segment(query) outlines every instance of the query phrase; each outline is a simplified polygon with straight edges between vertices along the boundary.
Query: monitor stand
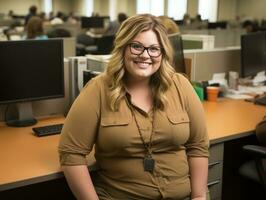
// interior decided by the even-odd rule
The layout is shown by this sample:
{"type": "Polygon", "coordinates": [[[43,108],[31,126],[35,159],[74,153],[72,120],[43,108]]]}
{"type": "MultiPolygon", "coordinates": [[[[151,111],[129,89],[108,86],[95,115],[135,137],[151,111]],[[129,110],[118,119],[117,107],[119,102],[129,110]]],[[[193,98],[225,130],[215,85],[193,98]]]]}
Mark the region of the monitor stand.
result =
{"type": "Polygon", "coordinates": [[[31,102],[25,102],[23,103],[18,103],[14,105],[16,108],[16,115],[14,115],[14,113],[7,114],[6,120],[6,124],[9,126],[18,127],[22,127],[29,126],[33,125],[37,123],[37,120],[34,118],[32,110],[32,106],[31,102]]]}

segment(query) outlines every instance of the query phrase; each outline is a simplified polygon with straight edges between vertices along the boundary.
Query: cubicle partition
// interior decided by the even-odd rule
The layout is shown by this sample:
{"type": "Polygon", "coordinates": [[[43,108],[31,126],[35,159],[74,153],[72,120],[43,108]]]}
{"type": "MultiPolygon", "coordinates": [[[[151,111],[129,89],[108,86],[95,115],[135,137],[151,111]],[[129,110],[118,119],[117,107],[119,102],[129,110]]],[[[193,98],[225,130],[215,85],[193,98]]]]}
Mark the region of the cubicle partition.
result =
{"type": "Polygon", "coordinates": [[[183,49],[212,49],[214,48],[215,38],[213,35],[202,35],[196,34],[198,35],[190,34],[183,34],[182,37],[183,45],[183,49]]]}
{"type": "Polygon", "coordinates": [[[44,32],[47,33],[56,29],[62,29],[68,31],[71,35],[72,37],[76,37],[78,34],[82,32],[81,26],[80,23],[73,24],[67,23],[63,23],[65,24],[55,24],[57,25],[45,24],[44,27],[44,32]]]}
{"type": "Polygon", "coordinates": [[[192,81],[202,81],[211,80],[212,78],[213,73],[224,73],[222,72],[228,73],[229,71],[233,71],[240,72],[240,47],[236,47],[232,48],[224,48],[204,50],[198,49],[200,50],[184,50],[184,55],[186,59],[190,59],[191,61],[191,77],[190,77],[192,81]]]}
{"type": "Polygon", "coordinates": [[[241,35],[246,33],[245,30],[245,29],[238,28],[232,29],[185,29],[181,27],[181,32],[182,34],[199,35],[211,35],[215,37],[214,46],[215,48],[219,48],[231,46],[239,46],[240,44],[240,39],[241,35]]]}

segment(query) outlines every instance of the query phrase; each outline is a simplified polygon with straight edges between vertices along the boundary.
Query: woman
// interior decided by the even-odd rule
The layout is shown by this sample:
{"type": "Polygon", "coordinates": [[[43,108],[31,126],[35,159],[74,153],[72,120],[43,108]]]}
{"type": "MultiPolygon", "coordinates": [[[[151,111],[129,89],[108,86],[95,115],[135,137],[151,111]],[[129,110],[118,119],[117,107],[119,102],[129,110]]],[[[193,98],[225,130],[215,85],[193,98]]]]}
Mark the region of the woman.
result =
{"type": "Polygon", "coordinates": [[[30,18],[27,24],[27,34],[26,38],[29,39],[48,39],[47,35],[44,34],[43,25],[43,21],[40,17],[34,16],[30,18]]]}
{"type": "Polygon", "coordinates": [[[158,18],[148,14],[132,16],[123,22],[116,36],[113,52],[106,71],[89,82],[82,91],[70,109],[63,128],[59,145],[60,161],[67,180],[73,192],[78,199],[99,199],[103,200],[112,199],[148,200],[163,199],[186,199],[201,200],[205,199],[208,167],[208,140],[202,106],[191,85],[182,75],[175,74],[174,69],[170,66],[172,51],[165,29],[158,18]],[[95,156],[99,169],[93,184],[87,168],[85,157],[92,149],[95,143],[95,156]]]}

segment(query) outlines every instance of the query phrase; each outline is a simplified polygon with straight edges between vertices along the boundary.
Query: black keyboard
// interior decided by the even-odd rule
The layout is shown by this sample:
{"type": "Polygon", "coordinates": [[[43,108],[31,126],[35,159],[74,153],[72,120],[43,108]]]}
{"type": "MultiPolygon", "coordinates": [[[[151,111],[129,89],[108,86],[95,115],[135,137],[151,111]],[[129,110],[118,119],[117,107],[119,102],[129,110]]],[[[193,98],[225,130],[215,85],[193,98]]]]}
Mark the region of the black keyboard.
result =
{"type": "Polygon", "coordinates": [[[58,134],[60,134],[63,126],[63,124],[52,124],[54,125],[49,125],[45,126],[37,127],[32,128],[33,132],[34,130],[35,135],[39,137],[51,135],[58,134]]]}
{"type": "Polygon", "coordinates": [[[266,106],[266,96],[262,96],[264,97],[259,97],[254,100],[254,104],[257,104],[266,106]]]}

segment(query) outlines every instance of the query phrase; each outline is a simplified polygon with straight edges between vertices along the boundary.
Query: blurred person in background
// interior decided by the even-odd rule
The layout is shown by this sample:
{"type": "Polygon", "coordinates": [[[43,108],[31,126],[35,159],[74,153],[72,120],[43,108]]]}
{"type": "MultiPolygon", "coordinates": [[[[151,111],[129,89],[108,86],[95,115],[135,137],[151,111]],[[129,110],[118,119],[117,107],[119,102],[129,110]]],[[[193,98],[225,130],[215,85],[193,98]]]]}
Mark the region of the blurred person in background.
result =
{"type": "Polygon", "coordinates": [[[27,33],[26,35],[26,39],[48,39],[47,35],[45,34],[44,33],[43,25],[43,21],[40,17],[34,16],[30,18],[27,25],[26,29],[27,33]]]}
{"type": "Polygon", "coordinates": [[[37,15],[37,7],[35,5],[31,5],[33,6],[30,6],[29,11],[25,18],[25,26],[27,26],[27,24],[30,18],[37,15]]]}
{"type": "Polygon", "coordinates": [[[124,21],[129,17],[124,13],[119,13],[117,17],[117,20],[110,22],[108,27],[105,33],[103,34],[106,35],[115,35],[123,21],[124,21]]]}

